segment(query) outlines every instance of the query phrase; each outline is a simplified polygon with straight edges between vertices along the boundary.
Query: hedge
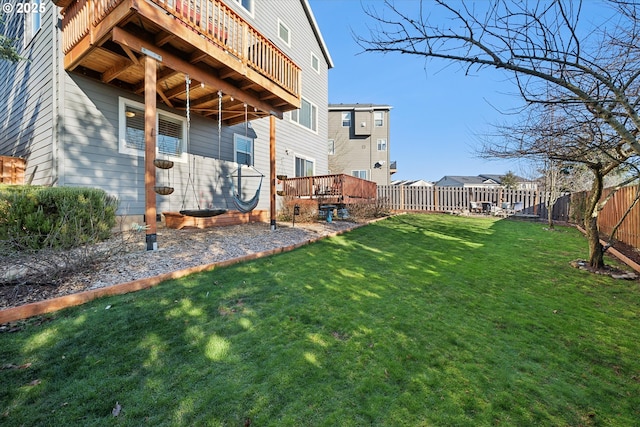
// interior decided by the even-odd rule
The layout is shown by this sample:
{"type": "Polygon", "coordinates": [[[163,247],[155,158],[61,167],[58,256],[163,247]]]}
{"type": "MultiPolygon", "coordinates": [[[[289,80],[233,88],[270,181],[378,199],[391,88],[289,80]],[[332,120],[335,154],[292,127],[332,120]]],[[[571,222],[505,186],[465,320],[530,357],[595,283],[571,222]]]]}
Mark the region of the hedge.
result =
{"type": "Polygon", "coordinates": [[[108,195],[105,191],[96,188],[0,185],[0,240],[8,241],[14,249],[21,250],[25,249],[38,250],[46,248],[67,249],[107,239],[116,223],[117,198],[108,195]]]}

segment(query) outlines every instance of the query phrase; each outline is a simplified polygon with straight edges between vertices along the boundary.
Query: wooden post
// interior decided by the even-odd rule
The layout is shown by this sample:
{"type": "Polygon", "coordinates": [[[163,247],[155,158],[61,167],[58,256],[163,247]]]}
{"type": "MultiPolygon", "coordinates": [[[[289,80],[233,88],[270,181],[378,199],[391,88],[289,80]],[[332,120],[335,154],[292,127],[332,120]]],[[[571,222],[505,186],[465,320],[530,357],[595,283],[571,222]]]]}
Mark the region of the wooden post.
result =
{"type": "Polygon", "coordinates": [[[270,227],[273,232],[276,228],[276,117],[272,115],[270,117],[270,227]]]}
{"type": "Polygon", "coordinates": [[[148,56],[144,56],[145,72],[145,88],[144,92],[145,106],[145,111],[144,115],[145,123],[145,155],[144,159],[145,169],[145,221],[147,226],[146,233],[146,238],[147,250],[157,250],[156,199],[156,194],[154,190],[155,184],[155,168],[154,163],[156,147],[156,85],[157,65],[156,60],[148,56]]]}

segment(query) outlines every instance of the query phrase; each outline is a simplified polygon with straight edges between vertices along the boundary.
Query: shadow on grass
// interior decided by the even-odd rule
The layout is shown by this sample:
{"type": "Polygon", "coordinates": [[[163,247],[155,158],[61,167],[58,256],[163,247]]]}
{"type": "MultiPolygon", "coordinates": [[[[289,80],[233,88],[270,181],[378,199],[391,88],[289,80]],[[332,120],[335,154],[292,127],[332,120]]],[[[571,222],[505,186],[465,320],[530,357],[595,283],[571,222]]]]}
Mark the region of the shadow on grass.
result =
{"type": "Polygon", "coordinates": [[[250,418],[254,425],[456,425],[606,424],[631,425],[638,417],[638,378],[637,285],[635,290],[568,268],[568,261],[583,249],[584,241],[570,230],[554,233],[543,232],[540,224],[440,216],[409,215],[396,217],[287,253],[166,283],[143,292],[102,300],[58,314],[52,322],[0,337],[2,364],[31,364],[29,368],[1,370],[0,407],[7,425],[113,424],[111,411],[117,401],[123,408],[116,422],[125,425],[243,425],[250,418]]]}

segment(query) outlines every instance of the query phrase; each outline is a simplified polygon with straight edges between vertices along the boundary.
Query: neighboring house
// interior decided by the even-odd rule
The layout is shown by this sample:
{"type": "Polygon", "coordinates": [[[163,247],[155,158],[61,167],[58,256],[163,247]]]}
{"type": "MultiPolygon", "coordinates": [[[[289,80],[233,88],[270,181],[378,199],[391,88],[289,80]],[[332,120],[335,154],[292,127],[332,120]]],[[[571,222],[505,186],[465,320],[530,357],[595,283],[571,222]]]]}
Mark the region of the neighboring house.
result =
{"type": "Polygon", "coordinates": [[[391,182],[391,185],[400,186],[408,186],[417,187],[419,186],[430,187],[434,186],[434,183],[420,179],[418,180],[395,180],[391,182]]]}
{"type": "MultiPolygon", "coordinates": [[[[502,175],[486,174],[475,176],[445,176],[436,182],[435,185],[439,187],[444,187],[485,188],[497,188],[502,186],[502,175]]],[[[517,177],[517,189],[537,189],[537,184],[520,177],[517,177]]]]}
{"type": "MultiPolygon", "coordinates": [[[[156,212],[201,208],[235,209],[232,199],[235,188],[247,200],[260,188],[258,209],[274,209],[270,194],[275,186],[275,173],[293,176],[297,170],[328,173],[328,161],[326,151],[328,88],[328,69],[334,66],[307,0],[279,2],[251,0],[53,0],[35,0],[29,14],[4,14],[3,33],[18,40],[22,62],[0,62],[0,154],[27,159],[26,177],[34,184],[99,187],[120,198],[119,214],[144,218],[155,227],[156,212]],[[152,164],[155,159],[174,161],[173,169],[158,169],[152,164]],[[174,187],[173,195],[155,195],[153,187],[174,187]],[[258,173],[265,175],[263,185],[258,173]]],[[[14,8],[30,3],[7,0],[14,8]]]]}
{"type": "Polygon", "coordinates": [[[392,107],[387,105],[361,104],[329,104],[328,144],[329,162],[329,169],[332,174],[343,173],[375,182],[379,185],[389,185],[391,175],[396,172],[395,162],[390,162],[390,112],[392,107]]]}

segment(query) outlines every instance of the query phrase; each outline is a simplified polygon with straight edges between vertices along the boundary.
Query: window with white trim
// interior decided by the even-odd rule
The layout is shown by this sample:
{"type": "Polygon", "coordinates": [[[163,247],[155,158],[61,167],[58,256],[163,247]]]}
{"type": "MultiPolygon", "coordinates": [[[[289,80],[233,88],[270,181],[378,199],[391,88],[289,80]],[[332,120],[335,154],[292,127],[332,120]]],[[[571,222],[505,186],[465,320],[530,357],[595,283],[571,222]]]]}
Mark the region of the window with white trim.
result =
{"type": "Polygon", "coordinates": [[[295,159],[295,177],[314,176],[314,161],[310,159],[305,158],[296,156],[295,159]]]}
{"type": "Polygon", "coordinates": [[[335,153],[335,140],[333,139],[329,139],[328,142],[328,154],[330,155],[334,155],[335,153]]]}
{"type": "Polygon", "coordinates": [[[24,33],[23,44],[25,48],[30,42],[41,27],[41,18],[46,9],[46,3],[42,0],[32,0],[28,2],[21,2],[16,4],[16,11],[24,16],[24,33]]]}
{"type": "Polygon", "coordinates": [[[291,36],[289,27],[282,22],[283,21],[278,20],[278,35],[281,40],[288,46],[291,46],[291,36]]]}
{"type": "MultiPolygon", "coordinates": [[[[120,97],[119,102],[119,153],[139,156],[144,156],[145,147],[144,120],[144,104],[120,97]]],[[[156,153],[175,161],[186,161],[185,143],[186,139],[186,121],[184,117],[163,111],[157,110],[156,119],[157,134],[156,141],[156,153]]]]}
{"type": "Polygon", "coordinates": [[[320,68],[319,61],[318,57],[312,52],[311,53],[311,65],[314,70],[318,73],[320,72],[320,68]]]}
{"type": "Polygon", "coordinates": [[[239,4],[246,10],[251,14],[253,15],[253,10],[254,0],[235,0],[235,2],[239,4]]]}
{"type": "Polygon", "coordinates": [[[342,127],[350,127],[351,125],[351,112],[343,112],[342,115],[342,127]]]}
{"type": "Polygon", "coordinates": [[[387,140],[385,139],[377,139],[377,150],[380,151],[387,151],[387,140]]]}
{"type": "Polygon", "coordinates": [[[310,102],[303,98],[301,100],[301,109],[291,111],[291,120],[294,122],[315,132],[317,132],[317,117],[318,111],[316,106],[310,102]]]}
{"type": "Polygon", "coordinates": [[[254,157],[253,152],[254,143],[253,139],[239,134],[234,134],[234,158],[236,162],[241,165],[247,165],[252,166],[254,157]]]}
{"type": "Polygon", "coordinates": [[[352,172],[352,176],[363,179],[367,180],[367,171],[365,170],[353,170],[352,172]]]}
{"type": "Polygon", "coordinates": [[[374,126],[377,127],[382,127],[384,124],[384,112],[380,111],[376,111],[375,113],[374,111],[374,126]]]}

